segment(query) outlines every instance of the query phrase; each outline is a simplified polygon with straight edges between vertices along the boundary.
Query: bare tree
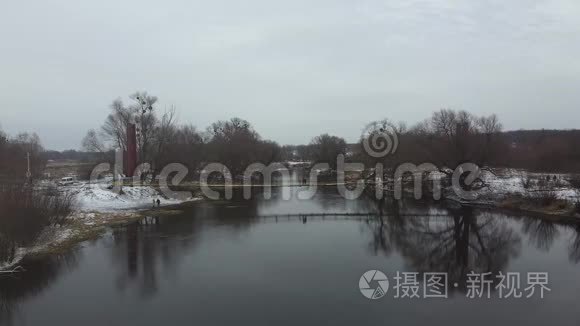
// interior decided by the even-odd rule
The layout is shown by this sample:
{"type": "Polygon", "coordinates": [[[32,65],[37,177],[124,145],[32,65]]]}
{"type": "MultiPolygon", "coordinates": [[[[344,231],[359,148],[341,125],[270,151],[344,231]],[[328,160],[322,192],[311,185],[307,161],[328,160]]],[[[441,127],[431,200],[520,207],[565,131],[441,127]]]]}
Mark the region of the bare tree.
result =
{"type": "Polygon", "coordinates": [[[21,182],[24,178],[27,172],[28,167],[27,160],[30,159],[30,168],[33,179],[41,175],[47,162],[43,155],[44,149],[37,134],[33,133],[20,133],[16,137],[10,138],[5,135],[0,136],[0,176],[6,182],[21,182]]]}
{"type": "Polygon", "coordinates": [[[387,170],[399,163],[400,152],[402,148],[398,146],[400,139],[407,131],[407,125],[403,122],[395,123],[388,119],[381,119],[383,120],[373,121],[366,125],[360,138],[359,155],[362,160],[372,166],[378,163],[382,163],[387,170]],[[368,150],[378,153],[390,150],[390,152],[383,155],[371,155],[368,150]]]}
{"type": "Polygon", "coordinates": [[[257,151],[258,155],[257,160],[262,163],[266,165],[277,161],[281,159],[282,147],[277,143],[273,141],[266,140],[262,140],[259,145],[259,147],[257,151]]]}
{"type": "Polygon", "coordinates": [[[94,129],[90,129],[87,133],[83,139],[81,143],[83,149],[87,151],[94,152],[105,152],[106,150],[105,144],[104,144],[102,140],[94,129]]]}
{"type": "Polygon", "coordinates": [[[1,125],[0,127],[0,142],[6,142],[7,140],[7,136],[5,132],[1,129],[1,125]]]}
{"type": "MultiPolygon", "coordinates": [[[[126,142],[127,138],[127,126],[132,123],[136,124],[137,138],[137,144],[140,162],[149,162],[153,161],[156,150],[154,143],[158,129],[158,121],[155,113],[154,106],[157,101],[157,97],[148,95],[147,92],[136,92],[129,97],[134,102],[129,105],[125,105],[121,99],[114,100],[110,107],[111,111],[101,128],[104,139],[100,140],[97,133],[90,131],[85,138],[86,144],[90,148],[98,148],[105,149],[105,142],[109,142],[112,148],[127,151],[127,146],[126,142]]],[[[165,125],[167,125],[167,117],[170,116],[171,124],[173,121],[174,113],[166,113],[165,118],[165,125]]],[[[85,145],[85,141],[83,141],[83,146],[85,145]]]]}
{"type": "Polygon", "coordinates": [[[313,138],[310,144],[312,152],[312,156],[316,163],[327,163],[330,165],[331,169],[336,170],[337,166],[337,159],[338,155],[346,153],[347,149],[347,145],[346,141],[342,138],[336,136],[332,136],[328,134],[323,134],[313,138]]]}
{"type": "Polygon", "coordinates": [[[167,164],[172,163],[180,163],[185,165],[189,169],[191,178],[201,167],[201,163],[207,159],[207,157],[204,152],[205,142],[204,138],[201,133],[199,133],[193,125],[184,125],[182,126],[174,126],[166,142],[162,147],[161,152],[157,153],[156,156],[155,173],[159,173],[162,168],[167,164]]]}
{"type": "Polygon", "coordinates": [[[127,149],[126,142],[126,131],[128,123],[134,122],[135,110],[125,107],[121,99],[116,99],[110,106],[112,112],[107,117],[102,127],[103,134],[105,135],[107,141],[110,141],[113,145],[113,147],[124,151],[127,149]]]}
{"type": "Polygon", "coordinates": [[[434,113],[430,119],[416,126],[412,131],[422,144],[426,154],[426,159],[446,168],[453,169],[460,164],[467,162],[475,163],[481,166],[487,165],[497,153],[496,149],[500,142],[501,125],[495,115],[487,117],[477,117],[465,111],[456,111],[448,109],[443,109],[434,113]]]}
{"type": "MultiPolygon", "coordinates": [[[[422,161],[432,163],[438,166],[441,172],[447,175],[448,183],[454,170],[463,163],[472,163],[483,169],[487,168],[496,158],[502,145],[501,126],[496,115],[485,117],[477,117],[465,111],[456,111],[448,109],[443,109],[434,113],[430,119],[418,125],[411,129],[410,135],[417,143],[421,149],[418,156],[422,161]]],[[[486,186],[482,178],[478,178],[468,187],[472,189],[486,186]]]]}
{"type": "Polygon", "coordinates": [[[131,108],[136,112],[135,122],[137,123],[137,138],[139,154],[139,158],[141,162],[151,161],[150,153],[152,142],[154,138],[155,130],[157,119],[154,112],[154,105],[158,99],[156,96],[151,96],[146,92],[136,92],[129,97],[135,101],[131,108]]]}
{"type": "Polygon", "coordinates": [[[159,161],[167,150],[168,145],[171,141],[175,141],[176,127],[176,112],[174,107],[173,107],[164,113],[159,122],[155,128],[153,143],[153,147],[155,151],[153,156],[154,168],[155,169],[159,167],[159,161]]]}
{"type": "Polygon", "coordinates": [[[256,150],[260,143],[260,137],[248,121],[238,118],[232,118],[231,120],[225,121],[219,121],[211,125],[207,131],[210,138],[208,145],[208,149],[210,158],[228,167],[233,176],[240,176],[246,167],[257,160],[256,150]]]}
{"type": "Polygon", "coordinates": [[[227,121],[219,121],[211,125],[207,130],[208,138],[207,150],[209,159],[226,165],[234,177],[242,175],[244,171],[250,164],[258,162],[266,164],[272,163],[280,158],[281,148],[276,142],[262,140],[260,136],[253,128],[249,122],[245,120],[237,118],[233,118],[227,121]]]}

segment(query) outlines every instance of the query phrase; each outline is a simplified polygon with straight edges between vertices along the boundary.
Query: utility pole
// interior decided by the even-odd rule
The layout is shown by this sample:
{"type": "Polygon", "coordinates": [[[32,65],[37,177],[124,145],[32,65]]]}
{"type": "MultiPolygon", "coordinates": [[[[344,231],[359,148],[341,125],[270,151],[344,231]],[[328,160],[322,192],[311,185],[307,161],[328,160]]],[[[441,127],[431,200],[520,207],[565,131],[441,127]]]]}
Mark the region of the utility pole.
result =
{"type": "Polygon", "coordinates": [[[32,175],[30,169],[30,152],[27,152],[27,157],[26,155],[27,161],[27,170],[26,174],[27,182],[31,182],[30,181],[32,175]]]}

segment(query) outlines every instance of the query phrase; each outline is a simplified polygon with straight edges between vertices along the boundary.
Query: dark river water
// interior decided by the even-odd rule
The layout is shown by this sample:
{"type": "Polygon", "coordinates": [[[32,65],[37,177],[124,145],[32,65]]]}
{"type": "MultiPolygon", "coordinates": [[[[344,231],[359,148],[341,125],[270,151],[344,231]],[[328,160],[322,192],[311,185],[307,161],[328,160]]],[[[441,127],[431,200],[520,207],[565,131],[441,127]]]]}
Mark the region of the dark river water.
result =
{"type": "MultiPolygon", "coordinates": [[[[65,254],[33,259],[24,262],[26,272],[11,276],[0,276],[1,323],[19,325],[410,325],[580,325],[580,226],[556,224],[525,216],[509,216],[502,213],[419,203],[414,201],[377,203],[371,199],[345,200],[332,189],[320,190],[312,200],[282,200],[278,189],[270,200],[260,199],[224,202],[202,201],[188,207],[183,214],[162,218],[152,224],[137,223],[112,229],[98,240],[85,242],[65,254]],[[470,298],[467,273],[520,273],[522,292],[527,286],[528,272],[549,273],[549,282],[543,300],[538,291],[530,298],[500,298],[497,279],[491,285],[490,298],[470,298]],[[367,270],[380,270],[388,277],[389,285],[383,298],[373,300],[364,297],[359,288],[359,279],[367,270]],[[448,298],[424,297],[424,272],[447,273],[448,298]],[[395,289],[397,273],[417,277],[420,298],[396,297],[398,289],[403,294],[403,281],[395,289]],[[346,213],[372,213],[372,216],[332,216],[346,213]]],[[[369,283],[369,287],[376,288],[376,280],[369,283]]]]}

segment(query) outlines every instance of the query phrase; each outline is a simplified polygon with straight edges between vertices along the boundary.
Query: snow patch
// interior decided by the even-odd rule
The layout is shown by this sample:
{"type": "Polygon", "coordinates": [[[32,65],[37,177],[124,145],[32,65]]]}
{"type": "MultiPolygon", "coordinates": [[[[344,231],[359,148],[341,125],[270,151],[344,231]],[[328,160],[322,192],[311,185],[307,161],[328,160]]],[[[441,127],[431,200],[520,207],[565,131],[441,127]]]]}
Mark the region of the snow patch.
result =
{"type": "Polygon", "coordinates": [[[570,176],[567,174],[553,174],[533,173],[519,170],[509,169],[504,169],[495,174],[487,171],[483,172],[482,178],[489,187],[484,192],[484,196],[495,197],[500,197],[510,195],[517,195],[528,196],[543,192],[550,192],[555,194],[559,198],[574,201],[580,200],[580,193],[569,184],[568,180],[570,176]],[[533,180],[526,186],[526,179],[533,180]],[[543,186],[538,185],[541,180],[545,183],[543,186]],[[551,181],[545,181],[549,174],[551,181]],[[554,175],[556,178],[554,181],[554,175]]]}
{"type": "Polygon", "coordinates": [[[154,188],[150,186],[122,186],[122,194],[116,193],[108,188],[106,183],[91,184],[87,183],[81,183],[67,188],[67,190],[75,193],[79,212],[86,212],[94,211],[103,212],[111,212],[121,210],[128,210],[147,209],[153,207],[153,201],[159,200],[161,205],[177,204],[186,201],[198,199],[193,197],[180,199],[174,198],[166,198],[154,188]]]}

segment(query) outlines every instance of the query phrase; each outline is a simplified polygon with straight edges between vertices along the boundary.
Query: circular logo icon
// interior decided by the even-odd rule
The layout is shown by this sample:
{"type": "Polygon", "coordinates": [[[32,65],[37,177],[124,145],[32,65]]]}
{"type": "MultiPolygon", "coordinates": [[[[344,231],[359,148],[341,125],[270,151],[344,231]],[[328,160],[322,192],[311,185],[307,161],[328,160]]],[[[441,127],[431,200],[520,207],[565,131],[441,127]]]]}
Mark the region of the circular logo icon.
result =
{"type": "Polygon", "coordinates": [[[397,133],[395,129],[391,124],[386,122],[380,123],[375,122],[370,124],[363,130],[362,137],[362,141],[365,152],[369,155],[375,158],[381,158],[396,152],[399,142],[397,133]]]}
{"type": "Polygon", "coordinates": [[[388,290],[389,286],[389,282],[387,276],[383,272],[376,270],[369,270],[362,275],[359,281],[359,288],[362,294],[367,298],[373,300],[380,299],[385,295],[388,290]]]}

